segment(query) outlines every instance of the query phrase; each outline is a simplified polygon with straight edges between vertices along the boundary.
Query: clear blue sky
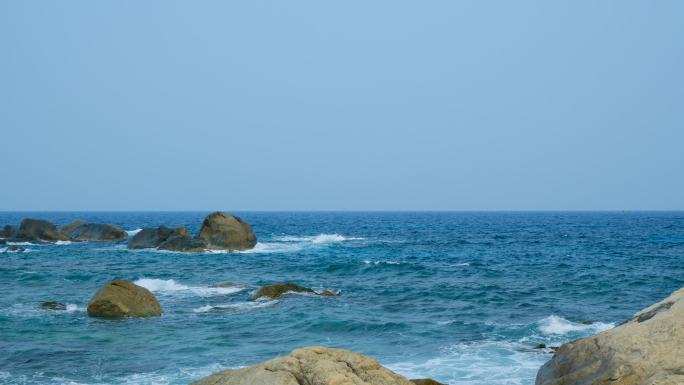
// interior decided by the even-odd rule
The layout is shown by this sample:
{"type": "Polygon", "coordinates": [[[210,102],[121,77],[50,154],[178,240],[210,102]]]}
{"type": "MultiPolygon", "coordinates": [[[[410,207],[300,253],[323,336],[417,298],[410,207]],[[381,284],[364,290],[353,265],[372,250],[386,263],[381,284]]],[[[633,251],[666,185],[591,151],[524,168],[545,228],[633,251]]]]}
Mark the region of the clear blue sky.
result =
{"type": "Polygon", "coordinates": [[[170,1],[20,1],[0,1],[0,210],[485,210],[684,209],[684,1],[170,1]]]}

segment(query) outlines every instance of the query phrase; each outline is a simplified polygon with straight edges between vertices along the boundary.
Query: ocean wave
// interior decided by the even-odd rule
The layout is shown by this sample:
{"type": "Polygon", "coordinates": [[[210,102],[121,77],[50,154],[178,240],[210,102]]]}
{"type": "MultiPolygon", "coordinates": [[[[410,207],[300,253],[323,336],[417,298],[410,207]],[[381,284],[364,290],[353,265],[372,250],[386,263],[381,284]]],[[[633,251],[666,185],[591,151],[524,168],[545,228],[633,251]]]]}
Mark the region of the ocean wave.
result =
{"type": "Polygon", "coordinates": [[[133,282],[136,283],[135,284],[146,288],[154,293],[167,294],[191,294],[206,297],[221,295],[228,295],[242,291],[246,288],[240,286],[222,287],[196,286],[189,286],[179,283],[172,279],[167,280],[150,278],[141,278],[133,282]]]}
{"type": "Polygon", "coordinates": [[[280,301],[261,298],[253,301],[241,302],[232,304],[212,305],[208,305],[200,307],[193,309],[193,312],[197,313],[216,312],[226,312],[224,311],[242,312],[249,311],[261,308],[273,306],[280,301]]]}
{"type": "Polygon", "coordinates": [[[141,228],[138,228],[134,230],[128,230],[126,231],[129,237],[132,236],[134,236],[142,230],[141,228]]]}
{"type": "Polygon", "coordinates": [[[613,328],[616,324],[599,322],[588,324],[576,323],[555,315],[551,315],[537,322],[539,332],[548,335],[563,335],[574,332],[583,332],[598,333],[613,328]]]}
{"type": "Polygon", "coordinates": [[[314,244],[322,244],[342,242],[352,240],[362,240],[365,238],[358,237],[354,237],[344,236],[336,233],[328,234],[323,233],[318,235],[310,236],[278,236],[273,239],[283,242],[308,242],[314,244]]]}
{"type": "Polygon", "coordinates": [[[474,385],[526,385],[533,381],[539,368],[548,358],[548,354],[543,352],[526,350],[518,343],[507,341],[482,341],[456,344],[442,348],[438,356],[430,359],[405,362],[392,363],[385,365],[390,369],[409,378],[433,378],[441,382],[474,385]]]}
{"type": "Polygon", "coordinates": [[[33,249],[27,248],[26,248],[18,250],[11,250],[7,247],[3,247],[5,248],[0,248],[0,253],[25,253],[33,251],[31,250],[33,249]]]}
{"type": "Polygon", "coordinates": [[[54,243],[56,245],[70,245],[74,242],[70,241],[65,241],[59,240],[54,243]]]}
{"type": "Polygon", "coordinates": [[[470,263],[468,262],[464,262],[462,263],[458,263],[454,266],[465,267],[470,266],[470,263]]]}
{"type": "Polygon", "coordinates": [[[367,265],[397,265],[404,264],[404,262],[399,261],[379,260],[374,261],[368,260],[363,260],[362,262],[367,265]]]}

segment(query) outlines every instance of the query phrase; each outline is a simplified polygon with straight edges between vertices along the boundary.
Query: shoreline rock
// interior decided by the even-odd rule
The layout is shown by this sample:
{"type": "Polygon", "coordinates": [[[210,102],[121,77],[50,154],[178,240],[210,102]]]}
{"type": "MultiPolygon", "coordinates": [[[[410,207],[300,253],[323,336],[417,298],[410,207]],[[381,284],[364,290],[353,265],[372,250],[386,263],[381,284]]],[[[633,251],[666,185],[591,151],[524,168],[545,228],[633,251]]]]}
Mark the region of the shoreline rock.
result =
{"type": "Polygon", "coordinates": [[[252,294],[251,299],[255,300],[262,297],[267,297],[273,299],[278,299],[283,295],[289,293],[303,293],[329,297],[337,296],[337,293],[327,289],[317,292],[310,288],[305,287],[292,283],[274,283],[276,284],[264,285],[252,294]]]}
{"type": "Polygon", "coordinates": [[[552,359],[542,366],[537,374],[535,385],[600,385],[604,384],[619,385],[673,385],[684,384],[684,287],[675,292],[665,299],[636,313],[633,317],[614,328],[596,335],[580,339],[563,345],[556,350],[552,359]]]}
{"type": "Polygon", "coordinates": [[[163,311],[155,296],[147,289],[125,280],[113,280],[97,291],[88,305],[87,310],[88,315],[92,317],[105,317],[109,318],[122,317],[144,317],[161,316],[163,311]]]}
{"type": "Polygon", "coordinates": [[[60,232],[73,241],[122,241],[128,238],[128,233],[122,229],[116,226],[107,224],[87,223],[81,221],[77,221],[60,229],[60,232]]]}
{"type": "Polygon", "coordinates": [[[41,241],[45,242],[68,241],[69,239],[67,236],[59,232],[55,225],[45,220],[27,218],[22,220],[18,231],[15,236],[16,239],[24,241],[41,241]]]}
{"type": "Polygon", "coordinates": [[[297,349],[282,357],[275,358],[260,364],[240,369],[225,370],[211,375],[191,383],[191,385],[318,385],[368,384],[377,385],[415,385],[410,380],[380,365],[375,359],[356,353],[347,350],[314,346],[297,349]]]}

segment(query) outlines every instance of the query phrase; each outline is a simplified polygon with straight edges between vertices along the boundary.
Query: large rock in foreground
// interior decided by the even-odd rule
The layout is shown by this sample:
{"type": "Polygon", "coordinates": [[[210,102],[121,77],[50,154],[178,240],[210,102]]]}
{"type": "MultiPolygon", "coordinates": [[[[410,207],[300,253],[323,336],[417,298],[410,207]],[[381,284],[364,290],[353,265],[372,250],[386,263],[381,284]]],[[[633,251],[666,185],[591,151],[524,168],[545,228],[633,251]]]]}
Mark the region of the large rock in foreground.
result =
{"type": "Polygon", "coordinates": [[[664,300],[636,313],[632,318],[615,328],[602,333],[565,344],[558,349],[551,360],[541,367],[537,375],[535,385],[684,385],[684,289],[680,289],[664,300]]]}
{"type": "Polygon", "coordinates": [[[115,280],[110,282],[99,290],[91,300],[87,308],[88,315],[98,317],[143,317],[160,316],[163,312],[159,303],[153,294],[147,289],[125,280],[115,280]]]}
{"type": "Polygon", "coordinates": [[[77,221],[60,229],[60,232],[75,241],[121,241],[127,239],[128,233],[119,227],[107,224],[86,223],[81,221],[77,221]]]}
{"type": "Polygon", "coordinates": [[[194,382],[190,385],[349,385],[413,385],[409,380],[383,367],[374,359],[346,350],[321,347],[307,347],[295,350],[286,356],[273,359],[257,365],[240,369],[222,371],[194,382]]]}
{"type": "Polygon", "coordinates": [[[202,225],[198,238],[207,243],[208,248],[226,250],[245,250],[253,248],[256,244],[257,240],[251,226],[240,218],[223,212],[215,212],[206,217],[202,225]]]}
{"type": "Polygon", "coordinates": [[[46,241],[50,242],[59,241],[66,241],[70,239],[67,236],[59,232],[54,224],[44,220],[32,219],[27,218],[21,221],[20,227],[16,235],[17,239],[29,241],[46,241]]]}

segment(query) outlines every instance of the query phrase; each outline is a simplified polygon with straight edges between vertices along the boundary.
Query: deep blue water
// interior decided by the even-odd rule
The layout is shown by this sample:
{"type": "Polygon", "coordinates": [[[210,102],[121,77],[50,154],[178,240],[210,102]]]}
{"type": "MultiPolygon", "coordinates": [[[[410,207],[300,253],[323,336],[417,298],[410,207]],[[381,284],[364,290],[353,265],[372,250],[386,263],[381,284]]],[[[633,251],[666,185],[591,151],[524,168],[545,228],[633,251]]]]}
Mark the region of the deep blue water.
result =
{"type": "MultiPolygon", "coordinates": [[[[237,213],[253,225],[260,244],[251,252],[185,254],[148,250],[128,251],[124,244],[90,243],[45,246],[29,245],[26,253],[0,253],[0,384],[184,384],[220,369],[253,364],[305,345],[323,345],[347,348],[371,355],[393,370],[410,377],[430,377],[453,384],[533,384],[537,368],[550,357],[550,353],[530,348],[539,342],[554,345],[607,328],[684,285],[684,213],[273,213],[249,212],[237,213]],[[109,320],[88,318],[84,308],[99,286],[114,278],[132,279],[154,291],[166,313],[161,318],[109,320]],[[293,294],[272,302],[249,302],[249,293],[262,284],[288,280],[308,287],[340,290],[337,299],[293,294]],[[38,304],[49,299],[70,304],[68,312],[40,310],[38,304]],[[207,286],[224,280],[239,283],[241,290],[213,289],[207,286]]],[[[0,213],[0,224],[18,224],[23,217],[45,218],[61,226],[75,219],[114,224],[128,230],[161,225],[186,226],[195,233],[206,213],[0,213]]]]}

